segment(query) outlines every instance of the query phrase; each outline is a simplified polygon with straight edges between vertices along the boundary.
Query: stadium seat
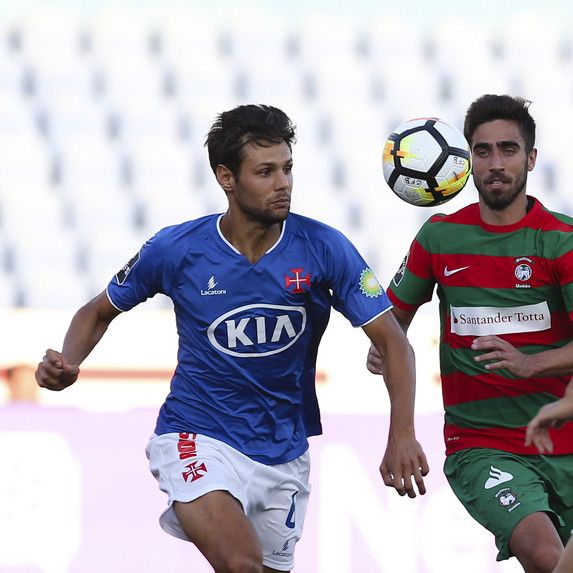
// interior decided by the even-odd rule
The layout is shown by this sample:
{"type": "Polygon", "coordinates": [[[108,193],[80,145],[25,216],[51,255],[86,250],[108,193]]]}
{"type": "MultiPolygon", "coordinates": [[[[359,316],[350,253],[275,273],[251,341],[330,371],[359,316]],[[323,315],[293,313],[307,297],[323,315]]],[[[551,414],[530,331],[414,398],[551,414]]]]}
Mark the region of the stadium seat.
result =
{"type": "Polygon", "coordinates": [[[0,309],[8,309],[19,305],[19,299],[14,279],[11,274],[1,271],[0,274],[0,309]]]}
{"type": "MultiPolygon", "coordinates": [[[[415,116],[437,115],[460,127],[468,103],[486,91],[522,93],[534,101],[541,152],[530,191],[568,212],[573,201],[561,190],[566,168],[560,158],[567,132],[561,126],[573,122],[570,41],[563,23],[523,9],[502,36],[492,27],[470,25],[464,11],[450,12],[423,26],[398,11],[376,9],[367,20],[333,10],[328,14],[309,6],[304,18],[278,16],[261,4],[243,19],[240,6],[229,8],[224,15],[209,7],[175,4],[166,10],[156,3],[143,3],[136,12],[121,3],[112,3],[83,13],[47,4],[0,21],[0,211],[0,237],[18,275],[3,267],[4,300],[48,302],[28,286],[29,265],[42,267],[25,238],[41,227],[48,238],[67,233],[77,255],[64,254],[58,262],[72,276],[83,273],[90,294],[123,262],[121,244],[136,246],[163,226],[226,208],[225,196],[213,178],[204,147],[206,134],[217,113],[244,102],[268,103],[285,109],[297,126],[298,141],[293,150],[295,183],[292,209],[327,221],[352,237],[380,268],[394,266],[414,231],[434,210],[416,210],[400,202],[383,183],[379,156],[386,137],[401,122],[415,116]],[[472,44],[472,57],[465,57],[458,47],[472,44]]],[[[456,208],[456,199],[444,209],[456,208]]]]}

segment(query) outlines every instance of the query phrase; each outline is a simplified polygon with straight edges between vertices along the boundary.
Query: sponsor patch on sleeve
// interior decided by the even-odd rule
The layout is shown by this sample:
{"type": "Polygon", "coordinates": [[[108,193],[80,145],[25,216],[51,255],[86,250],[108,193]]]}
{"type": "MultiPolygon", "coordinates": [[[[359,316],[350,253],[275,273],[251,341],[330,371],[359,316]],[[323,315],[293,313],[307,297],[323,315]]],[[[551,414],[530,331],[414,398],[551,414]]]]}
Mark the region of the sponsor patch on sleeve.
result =
{"type": "Polygon", "coordinates": [[[140,258],[140,252],[139,252],[131,259],[130,259],[128,263],[124,265],[124,266],[115,276],[117,281],[120,285],[124,283],[127,277],[140,258]]]}
{"type": "Polygon", "coordinates": [[[374,273],[370,268],[365,268],[362,272],[360,276],[359,286],[362,294],[370,298],[376,298],[382,294],[382,288],[376,277],[374,273]]]}

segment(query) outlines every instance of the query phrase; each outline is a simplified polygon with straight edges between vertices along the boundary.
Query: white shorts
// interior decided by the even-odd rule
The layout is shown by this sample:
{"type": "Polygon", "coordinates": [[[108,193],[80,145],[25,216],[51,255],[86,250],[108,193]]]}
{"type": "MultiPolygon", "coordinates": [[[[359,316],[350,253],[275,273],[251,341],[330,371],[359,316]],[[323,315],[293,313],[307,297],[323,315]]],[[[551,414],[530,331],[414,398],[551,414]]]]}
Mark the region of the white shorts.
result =
{"type": "Polygon", "coordinates": [[[168,494],[168,507],[160,517],[160,525],[168,533],[181,539],[190,541],[182,529],[172,508],[173,501],[190,502],[211,491],[225,490],[238,500],[257,533],[262,547],[264,565],[278,570],[289,571],[294,567],[294,548],[301,536],[310,490],[309,482],[310,460],[308,451],[293,461],[273,466],[269,466],[256,462],[223,442],[203,435],[170,433],[152,436],[146,449],[151,472],[158,481],[160,489],[168,494]]]}

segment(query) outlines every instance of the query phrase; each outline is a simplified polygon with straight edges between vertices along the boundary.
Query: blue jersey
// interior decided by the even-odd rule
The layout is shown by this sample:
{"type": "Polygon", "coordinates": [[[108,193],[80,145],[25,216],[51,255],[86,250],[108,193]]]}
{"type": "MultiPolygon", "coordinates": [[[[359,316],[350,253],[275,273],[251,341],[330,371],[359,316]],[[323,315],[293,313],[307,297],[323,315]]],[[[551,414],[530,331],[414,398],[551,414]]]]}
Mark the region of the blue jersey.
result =
{"type": "Polygon", "coordinates": [[[271,465],[287,462],[301,455],[308,448],[307,437],[321,433],[320,415],[315,388],[316,359],[320,340],[328,323],[331,307],[337,309],[355,326],[363,326],[392,307],[372,272],[354,247],[344,235],[329,226],[291,213],[284,224],[279,241],[254,264],[241,254],[225,239],[220,230],[221,215],[212,215],[163,229],[145,244],[140,251],[109,283],[107,291],[111,303],[124,312],[159,292],[173,300],[179,339],[178,363],[172,379],[170,392],[158,415],[156,433],[189,432],[203,434],[225,442],[256,461],[271,465]]]}

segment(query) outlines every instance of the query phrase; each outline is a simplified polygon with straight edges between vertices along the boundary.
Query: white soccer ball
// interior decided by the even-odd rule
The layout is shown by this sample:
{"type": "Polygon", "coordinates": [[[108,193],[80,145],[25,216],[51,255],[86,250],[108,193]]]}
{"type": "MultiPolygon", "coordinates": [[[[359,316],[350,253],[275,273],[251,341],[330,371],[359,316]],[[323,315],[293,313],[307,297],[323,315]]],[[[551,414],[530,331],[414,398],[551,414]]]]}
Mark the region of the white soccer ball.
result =
{"type": "Polygon", "coordinates": [[[469,147],[463,135],[459,130],[438,118],[417,118],[402,123],[391,133],[384,147],[382,160],[384,178],[395,194],[403,200],[413,205],[432,207],[449,201],[461,191],[467,182],[471,171],[471,157],[469,147]]]}

